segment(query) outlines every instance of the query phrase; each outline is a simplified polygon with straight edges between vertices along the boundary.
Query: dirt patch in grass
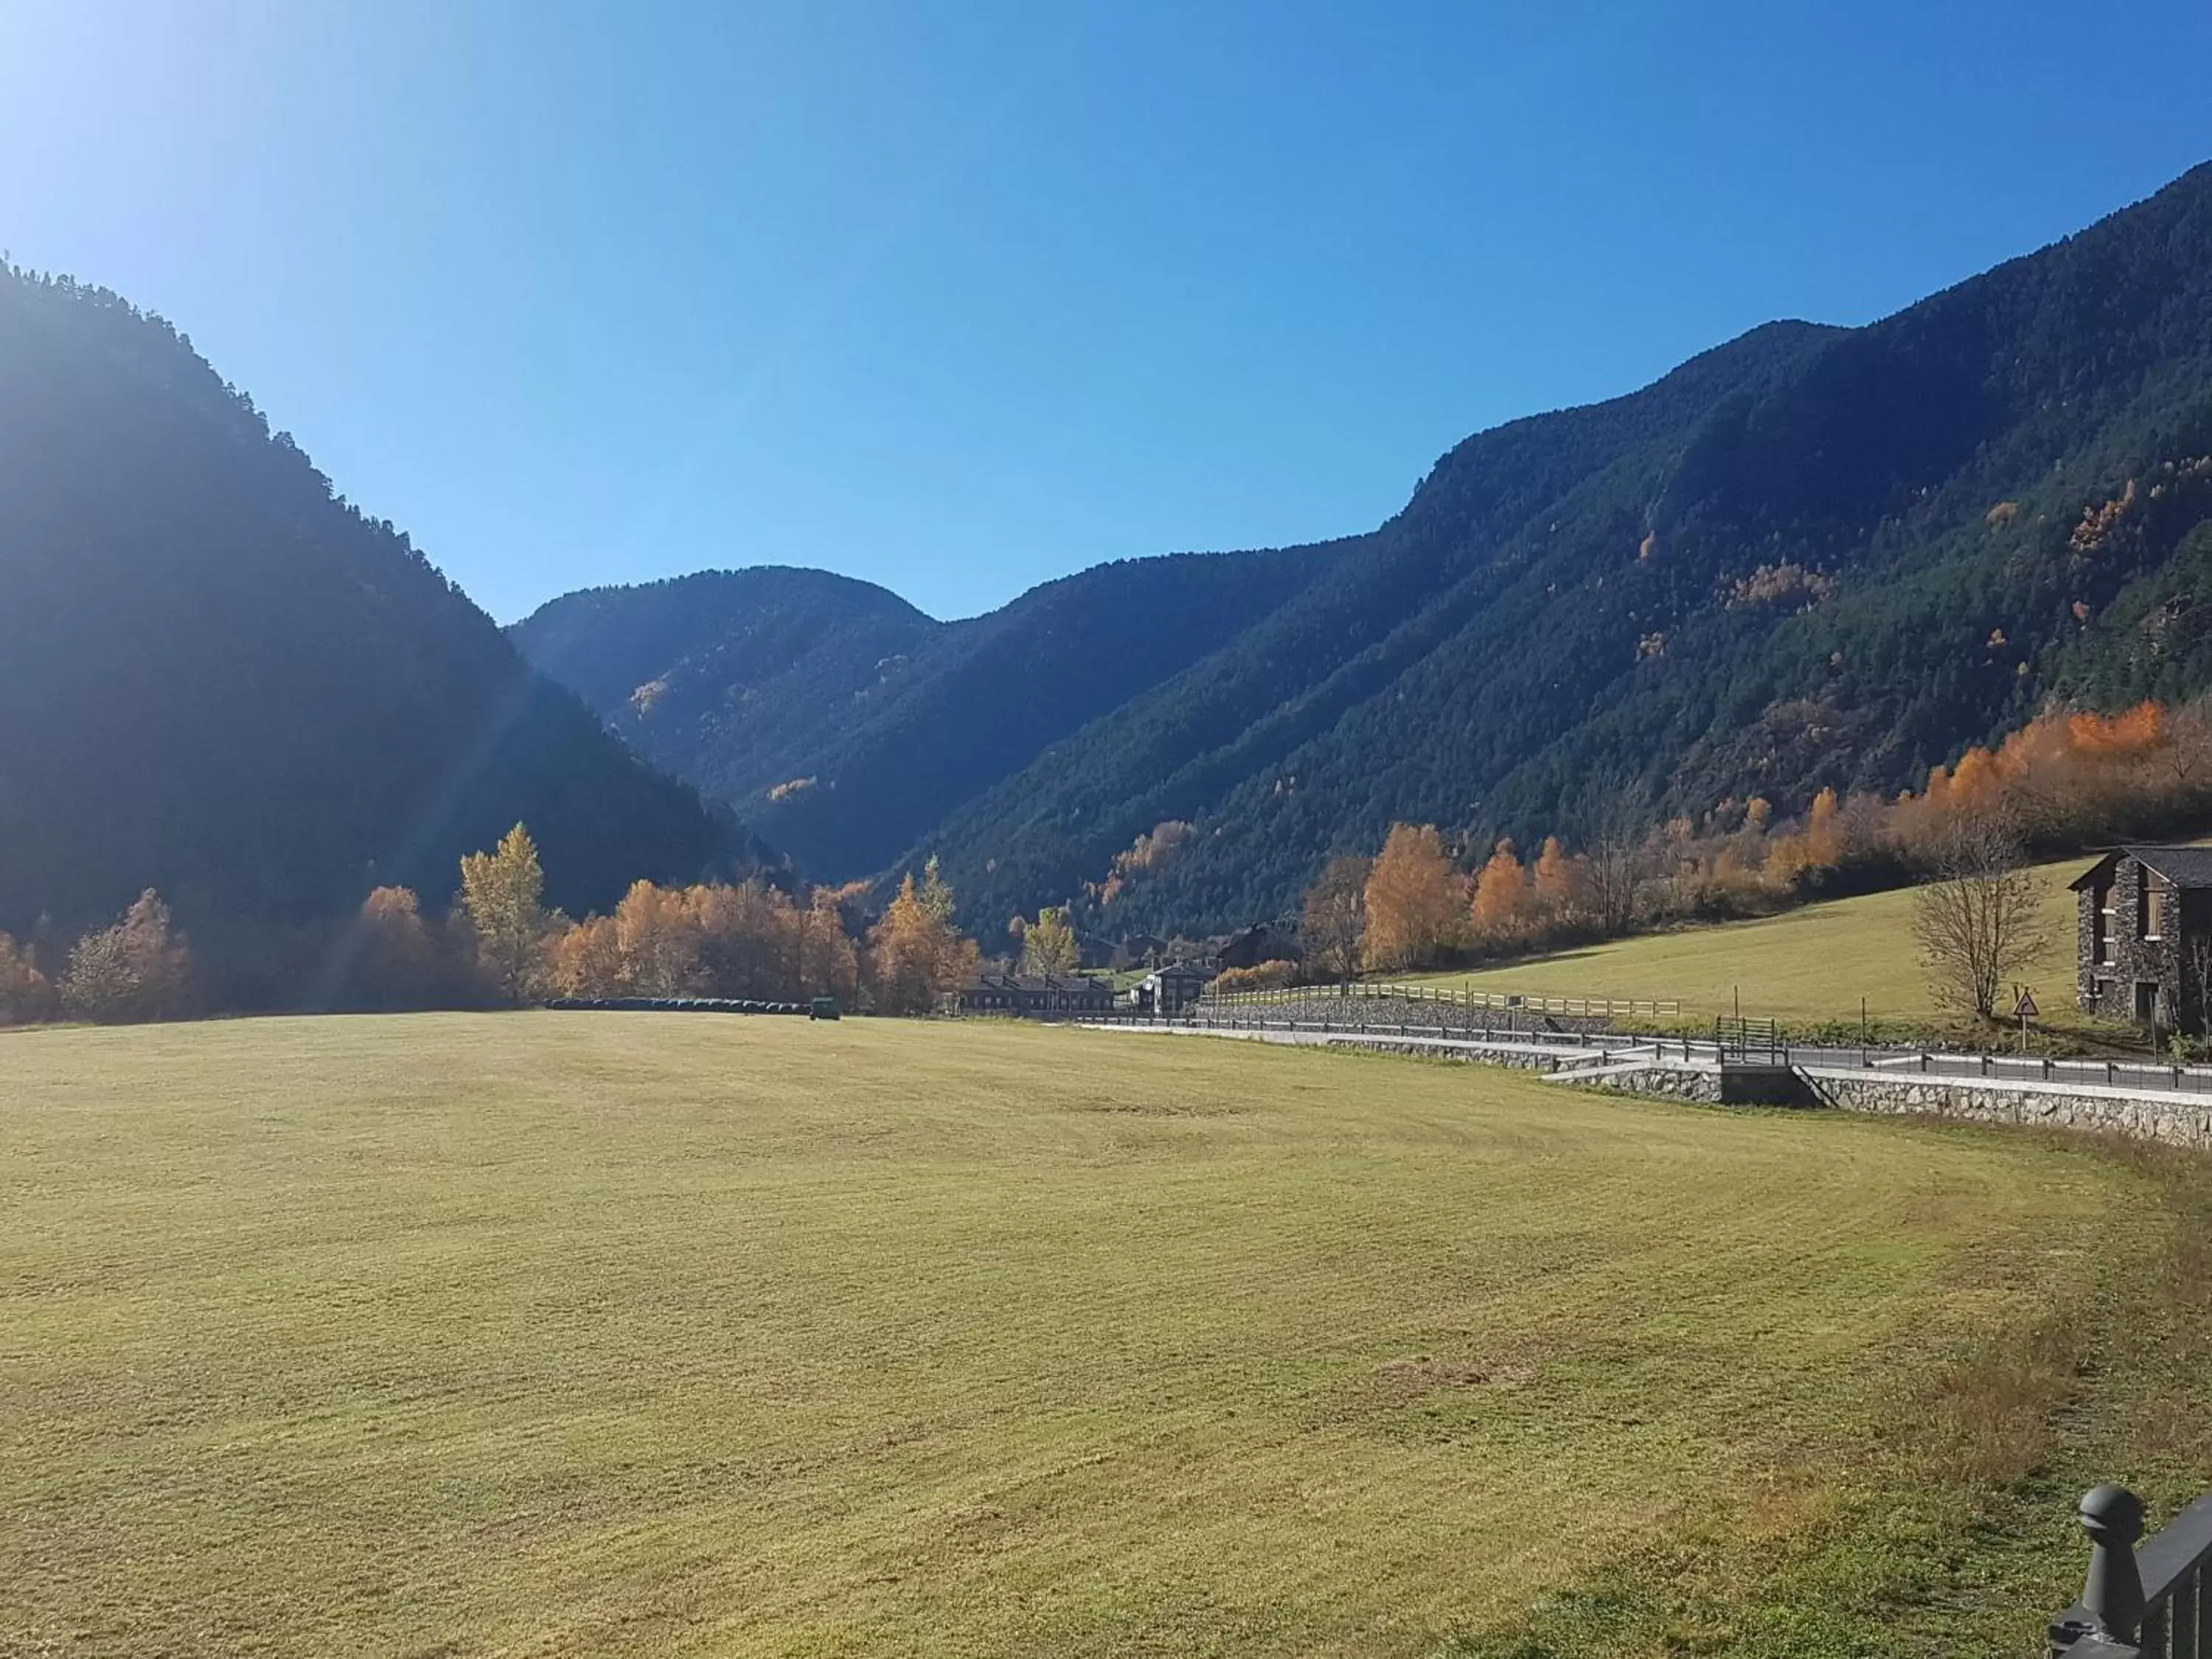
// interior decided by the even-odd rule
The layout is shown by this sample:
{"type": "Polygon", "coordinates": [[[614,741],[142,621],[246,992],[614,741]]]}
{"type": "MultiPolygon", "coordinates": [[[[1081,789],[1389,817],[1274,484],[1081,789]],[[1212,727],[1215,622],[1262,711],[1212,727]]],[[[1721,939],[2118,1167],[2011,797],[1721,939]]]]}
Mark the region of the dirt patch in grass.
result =
{"type": "Polygon", "coordinates": [[[1494,1362],[1419,1356],[1389,1360],[1376,1368],[1373,1381],[1374,1392],[1386,1403],[1407,1404],[1439,1392],[1491,1386],[1521,1387],[1534,1379],[1534,1367],[1494,1362]]]}

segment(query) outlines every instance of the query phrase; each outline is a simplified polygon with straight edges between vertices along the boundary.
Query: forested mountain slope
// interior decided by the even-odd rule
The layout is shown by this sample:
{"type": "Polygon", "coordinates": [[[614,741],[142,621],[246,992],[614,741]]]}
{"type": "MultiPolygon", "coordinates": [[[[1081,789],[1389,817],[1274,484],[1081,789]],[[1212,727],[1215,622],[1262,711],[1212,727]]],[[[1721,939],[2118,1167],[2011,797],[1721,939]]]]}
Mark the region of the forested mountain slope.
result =
{"type": "Polygon", "coordinates": [[[575,688],[642,752],[730,802],[769,840],[825,879],[878,872],[969,799],[1031,763],[1048,746],[1224,646],[1334,564],[1345,544],[1273,552],[1177,556],[1111,563],[1039,587],[988,617],[936,623],[878,587],[821,574],[769,568],[705,574],[633,588],[600,589],[555,600],[511,630],[534,663],[575,688]]]}
{"type": "Polygon", "coordinates": [[[544,851],[551,898],[574,906],[610,902],[635,876],[688,877],[716,864],[733,846],[732,826],[623,748],[574,696],[533,674],[494,625],[398,533],[333,496],[329,482],[168,327],[104,291],[0,270],[0,928],[26,929],[44,913],[64,928],[107,916],[152,884],[186,916],[310,921],[354,907],[376,882],[416,884],[434,905],[454,890],[458,856],[526,819],[544,851]]]}
{"type": "Polygon", "coordinates": [[[882,700],[846,732],[780,752],[779,767],[818,783],[771,804],[732,798],[755,821],[804,823],[790,844],[828,875],[859,874],[939,854],[979,927],[1082,891],[1141,833],[1170,818],[1195,825],[1179,854],[1119,885],[1105,930],[1216,929],[1284,912],[1329,853],[1373,849],[1393,818],[1435,821],[1471,849],[1499,835],[1578,830],[1624,799],[1653,817],[1763,793],[1787,813],[1823,786],[1893,791],[2057,696],[2103,704],[2212,684],[2212,166],[2079,234],[1859,330],[1778,323],[1707,354],[1628,398],[1521,421],[1470,439],[1440,460],[1403,511],[1372,534],[1316,553],[1237,556],[1261,573],[1294,559],[1298,580],[1245,587],[1208,638],[1146,586],[1147,560],[1108,590],[1073,577],[962,629],[1000,623],[1060,589],[1077,622],[1110,617],[1121,638],[1165,629],[1178,641],[1074,699],[1057,684],[1091,659],[1031,651],[970,702],[882,700]],[[933,787],[908,791],[896,813],[837,767],[862,754],[926,757],[933,787]],[[1066,727],[1045,737],[1032,702],[1050,697],[1066,727]]]}

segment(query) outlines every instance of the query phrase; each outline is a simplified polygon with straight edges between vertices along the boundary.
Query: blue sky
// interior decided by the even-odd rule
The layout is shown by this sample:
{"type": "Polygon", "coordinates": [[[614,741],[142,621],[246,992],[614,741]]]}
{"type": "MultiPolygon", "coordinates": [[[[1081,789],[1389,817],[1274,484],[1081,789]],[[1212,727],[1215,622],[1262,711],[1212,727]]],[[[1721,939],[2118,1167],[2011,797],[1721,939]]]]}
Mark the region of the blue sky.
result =
{"type": "Polygon", "coordinates": [[[501,621],[568,588],[756,562],[816,564],[884,583],[940,617],[986,610],[1039,580],[1112,557],[1313,540],[1372,526],[1398,507],[1435,458],[1468,433],[1523,414],[1630,390],[1696,351],[1778,315],[1859,323],[2086,224],[2212,155],[2212,7],[2046,5],[919,4],[267,3],[0,3],[0,241],[21,263],[103,283],[170,318],[363,507],[397,523],[501,621]]]}

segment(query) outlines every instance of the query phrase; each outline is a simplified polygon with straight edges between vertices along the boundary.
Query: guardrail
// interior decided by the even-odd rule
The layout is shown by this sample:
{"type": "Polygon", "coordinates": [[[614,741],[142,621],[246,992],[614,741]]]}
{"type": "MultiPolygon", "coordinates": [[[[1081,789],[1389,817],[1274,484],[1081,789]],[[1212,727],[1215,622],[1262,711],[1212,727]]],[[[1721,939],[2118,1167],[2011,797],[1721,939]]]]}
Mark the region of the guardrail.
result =
{"type": "Polygon", "coordinates": [[[2072,1060],[2021,1055],[1948,1053],[1940,1051],[1831,1048],[1795,1046],[1784,1049],[1808,1064],[1831,1063],[1820,1057],[1838,1054],[1859,1056],[1856,1063],[1867,1069],[1919,1074],[1954,1079],[1979,1078],[1996,1081],[2031,1081],[2163,1092],[2212,1093],[2212,1068],[2206,1066],[2093,1060],[2072,1060]]]}
{"type": "MultiPolygon", "coordinates": [[[[1771,1019],[1723,1019],[1708,1037],[1648,1036],[1638,1039],[1662,1060],[1679,1056],[1684,1063],[1735,1061],[1770,1066],[1861,1070],[1954,1081],[1979,1079],[1999,1085],[2037,1083],[2069,1089],[2102,1088],[2142,1094],[2212,1096],[2212,1066],[1896,1048],[1790,1042],[1771,1019]]],[[[1379,1019],[1369,1010],[1388,1000],[1376,993],[1357,993],[1340,1000],[1327,988],[1209,995],[1162,1023],[1211,1024],[1226,1029],[1270,1028],[1460,1039],[1480,1036],[1540,1039],[1542,1029],[1522,1018],[1537,1012],[1528,1005],[1502,1007],[1494,1002],[1434,995],[1425,1000],[1443,1016],[1433,1024],[1400,1018],[1379,1019]],[[1341,1007],[1343,1017],[1311,1018],[1312,1010],[1341,1007]]],[[[1596,1034],[1565,1033],[1569,1039],[1596,1034]]]]}
{"type": "Polygon", "coordinates": [[[2138,1550],[2145,1515],[2140,1500],[2124,1486],[2107,1485],[2094,1488],[2080,1501],[2078,1516],[2093,1545],[2083,1596],[2049,1626],[2047,1655],[2056,1659],[2212,1659],[2212,1588],[2207,1585],[2207,1565],[2212,1562],[2212,1493],[2200,1498],[2138,1550]]]}

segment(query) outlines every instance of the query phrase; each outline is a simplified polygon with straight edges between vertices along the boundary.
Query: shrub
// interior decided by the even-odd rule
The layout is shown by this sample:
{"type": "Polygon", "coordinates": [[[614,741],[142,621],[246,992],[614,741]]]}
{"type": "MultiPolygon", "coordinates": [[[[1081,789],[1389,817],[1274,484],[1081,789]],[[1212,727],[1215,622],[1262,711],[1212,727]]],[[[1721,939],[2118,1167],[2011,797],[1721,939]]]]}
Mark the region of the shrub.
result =
{"type": "Polygon", "coordinates": [[[1284,959],[1274,959],[1248,968],[1233,968],[1223,971],[1213,982],[1213,991],[1223,994],[1246,991],[1287,988],[1298,982],[1299,963],[1284,959]]]}

